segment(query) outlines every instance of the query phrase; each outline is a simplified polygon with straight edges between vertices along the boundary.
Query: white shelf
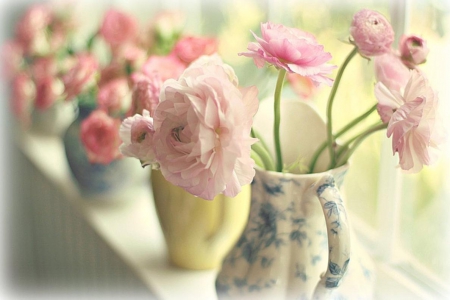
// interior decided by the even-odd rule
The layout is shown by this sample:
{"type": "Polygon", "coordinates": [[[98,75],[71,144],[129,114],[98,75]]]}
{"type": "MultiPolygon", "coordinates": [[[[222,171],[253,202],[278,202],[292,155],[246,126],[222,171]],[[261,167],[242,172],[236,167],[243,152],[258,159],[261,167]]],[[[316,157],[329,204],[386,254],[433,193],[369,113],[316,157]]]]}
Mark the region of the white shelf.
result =
{"type": "Polygon", "coordinates": [[[136,171],[141,177],[135,186],[110,199],[99,198],[95,199],[86,199],[82,197],[71,175],[66,159],[61,138],[54,136],[42,136],[28,132],[17,132],[14,137],[17,144],[22,151],[39,170],[64,194],[67,201],[83,216],[86,221],[139,278],[158,299],[216,299],[214,282],[217,270],[195,271],[182,269],[169,265],[166,253],[166,248],[151,196],[151,192],[148,177],[149,171],[141,168],[137,163],[136,171]]]}

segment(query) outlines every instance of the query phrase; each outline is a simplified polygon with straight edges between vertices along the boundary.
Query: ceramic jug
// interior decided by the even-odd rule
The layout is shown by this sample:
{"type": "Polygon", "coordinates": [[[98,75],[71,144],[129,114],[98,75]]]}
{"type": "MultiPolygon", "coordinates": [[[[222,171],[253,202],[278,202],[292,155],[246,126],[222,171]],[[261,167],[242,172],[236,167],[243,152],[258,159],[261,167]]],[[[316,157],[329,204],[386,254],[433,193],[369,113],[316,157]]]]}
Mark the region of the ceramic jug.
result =
{"type": "MultiPolygon", "coordinates": [[[[328,159],[325,152],[320,158],[317,172],[312,174],[281,173],[263,170],[257,168],[251,191],[252,199],[248,222],[241,237],[226,257],[216,280],[216,289],[219,299],[371,299],[373,291],[374,275],[371,259],[361,249],[351,227],[340,187],[348,169],[348,164],[332,170],[326,170],[328,159]]],[[[300,155],[307,160],[312,156],[313,152],[326,138],[325,123],[315,109],[302,101],[283,101],[281,116],[281,135],[283,160],[289,165],[294,162],[300,155]]],[[[271,106],[263,103],[258,114],[262,119],[255,119],[255,128],[264,135],[269,146],[273,146],[270,137],[271,127],[271,106]]]]}
{"type": "Polygon", "coordinates": [[[242,186],[242,191],[235,197],[227,197],[221,194],[210,201],[194,196],[183,189],[168,182],[159,170],[152,170],[151,177],[152,191],[157,215],[162,229],[166,244],[170,263],[178,267],[195,270],[214,269],[218,268],[227,253],[236,242],[243,230],[247,221],[250,207],[250,185],[242,186]]]}

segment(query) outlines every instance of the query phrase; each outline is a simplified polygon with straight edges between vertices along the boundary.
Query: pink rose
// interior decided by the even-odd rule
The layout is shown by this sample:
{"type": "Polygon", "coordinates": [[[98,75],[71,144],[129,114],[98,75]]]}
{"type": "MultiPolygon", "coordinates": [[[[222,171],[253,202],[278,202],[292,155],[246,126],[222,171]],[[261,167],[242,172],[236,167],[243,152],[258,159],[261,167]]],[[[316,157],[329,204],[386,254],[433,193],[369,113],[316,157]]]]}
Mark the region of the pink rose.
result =
{"type": "Polygon", "coordinates": [[[51,76],[56,77],[56,76],[58,72],[57,63],[54,57],[50,56],[46,56],[48,57],[41,57],[34,60],[31,66],[32,73],[34,78],[38,80],[45,77],[51,76]]]}
{"type": "Polygon", "coordinates": [[[64,91],[64,86],[60,80],[50,75],[45,76],[41,76],[35,81],[36,87],[36,92],[35,107],[40,110],[45,110],[52,106],[55,102],[61,98],[64,91]]]}
{"type": "Polygon", "coordinates": [[[412,69],[417,65],[421,64],[425,62],[429,51],[426,41],[419,37],[412,35],[406,36],[408,35],[403,35],[400,39],[399,45],[401,57],[406,66],[412,69]]]}
{"type": "Polygon", "coordinates": [[[387,19],[381,14],[375,11],[367,9],[364,9],[357,12],[354,16],[351,24],[350,31],[354,43],[358,48],[359,51],[362,55],[367,57],[379,55],[389,52],[395,36],[393,29],[387,19]]]}
{"type": "Polygon", "coordinates": [[[390,110],[391,112],[387,130],[387,136],[392,138],[392,145],[393,153],[399,154],[401,168],[409,172],[417,172],[421,170],[424,165],[429,165],[435,162],[437,158],[438,146],[444,142],[444,131],[442,122],[438,114],[438,98],[436,94],[430,86],[423,74],[414,69],[403,93],[395,91],[391,91],[381,82],[377,83],[375,87],[375,94],[378,100],[378,104],[385,111],[390,110]]]}
{"type": "Polygon", "coordinates": [[[94,77],[98,70],[99,65],[97,60],[93,55],[86,53],[82,53],[77,55],[75,60],[75,64],[67,73],[63,75],[62,79],[65,87],[66,100],[71,100],[82,92],[83,92],[90,82],[94,81],[94,77]]]}
{"type": "Polygon", "coordinates": [[[133,41],[137,37],[138,29],[138,25],[136,21],[133,17],[128,15],[123,12],[113,9],[111,9],[106,12],[100,30],[100,34],[111,47],[115,48],[129,42],[133,41]]]}
{"type": "Polygon", "coordinates": [[[162,81],[169,79],[177,79],[185,69],[185,65],[174,55],[162,56],[153,55],[149,57],[142,67],[142,72],[147,76],[151,77],[154,72],[158,73],[162,81]]]}
{"type": "Polygon", "coordinates": [[[121,78],[114,79],[99,87],[97,98],[98,102],[98,107],[112,115],[121,113],[128,107],[130,103],[131,91],[129,87],[127,78],[121,78]]]}
{"type": "Polygon", "coordinates": [[[125,119],[120,127],[120,135],[122,143],[119,149],[123,155],[136,158],[140,160],[143,167],[157,163],[154,151],[153,137],[154,133],[153,120],[147,110],[143,110],[142,115],[137,114],[132,117],[129,117],[125,119]]]}
{"type": "Polygon", "coordinates": [[[50,23],[52,19],[52,13],[48,6],[40,4],[37,4],[30,7],[25,13],[16,25],[15,32],[17,40],[20,43],[27,53],[31,51],[35,43],[37,38],[41,38],[45,30],[50,23]]]}
{"type": "Polygon", "coordinates": [[[189,64],[198,58],[203,55],[209,55],[213,54],[217,51],[218,45],[218,41],[214,38],[210,38],[190,36],[186,36],[177,41],[174,47],[173,52],[179,59],[187,64],[189,64]]]}
{"type": "Polygon", "coordinates": [[[113,118],[107,115],[107,113],[101,110],[95,110],[87,118],[82,121],[81,126],[80,136],[90,162],[100,164],[108,164],[121,156],[119,149],[121,142],[119,134],[119,128],[121,123],[120,119],[113,118]]]}
{"type": "Polygon", "coordinates": [[[254,162],[250,157],[251,146],[254,142],[250,135],[253,118],[258,108],[257,89],[253,87],[240,90],[233,83],[224,68],[219,65],[189,67],[178,80],[168,79],[163,85],[161,92],[161,101],[156,109],[154,117],[154,126],[155,130],[154,139],[156,156],[162,173],[168,181],[183,188],[194,195],[207,199],[213,199],[217,194],[222,193],[232,197],[238,194],[242,186],[250,183],[254,175],[254,162]]]}
{"type": "Polygon", "coordinates": [[[330,74],[335,66],[326,63],[332,58],[330,53],[325,52],[323,46],[317,43],[316,38],[311,34],[295,28],[291,28],[269,22],[261,24],[261,29],[262,39],[253,34],[258,43],[249,43],[248,48],[249,52],[238,53],[241,55],[253,58],[256,66],[260,68],[264,66],[265,62],[293,73],[296,73],[309,78],[317,85],[322,83],[332,86],[333,80],[324,75],[330,74]]]}
{"type": "Polygon", "coordinates": [[[14,114],[22,124],[26,127],[30,125],[31,121],[31,112],[33,107],[33,103],[35,96],[35,86],[32,80],[28,74],[24,72],[20,72],[13,78],[12,83],[11,106],[14,114]]]}
{"type": "Polygon", "coordinates": [[[142,114],[143,111],[146,110],[150,112],[150,116],[153,116],[157,105],[159,104],[159,98],[162,82],[158,74],[159,73],[154,73],[152,77],[144,76],[137,80],[137,81],[134,85],[132,97],[132,101],[129,115],[142,114]]]}
{"type": "Polygon", "coordinates": [[[410,73],[408,68],[404,65],[399,57],[391,52],[389,52],[384,54],[374,57],[374,61],[375,73],[377,81],[382,82],[388,89],[395,90],[399,91],[400,89],[405,87],[410,77],[410,73]]]}
{"type": "Polygon", "coordinates": [[[124,65],[118,62],[113,61],[109,64],[101,69],[100,72],[100,78],[98,82],[98,86],[102,86],[108,83],[108,82],[118,78],[125,77],[126,75],[126,71],[124,65]]]}
{"type": "Polygon", "coordinates": [[[60,50],[64,47],[68,46],[69,39],[77,27],[76,21],[70,11],[74,7],[68,6],[70,7],[66,7],[65,11],[59,12],[54,12],[52,21],[50,25],[51,34],[48,35],[49,50],[54,53],[60,50]]]}

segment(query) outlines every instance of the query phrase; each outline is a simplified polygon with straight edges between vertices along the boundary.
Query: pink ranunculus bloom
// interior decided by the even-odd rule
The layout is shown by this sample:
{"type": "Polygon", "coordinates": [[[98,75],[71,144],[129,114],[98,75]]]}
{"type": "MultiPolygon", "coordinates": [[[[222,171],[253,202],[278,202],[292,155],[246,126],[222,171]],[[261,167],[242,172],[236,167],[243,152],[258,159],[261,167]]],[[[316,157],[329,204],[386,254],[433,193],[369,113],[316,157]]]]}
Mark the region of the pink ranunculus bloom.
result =
{"type": "Polygon", "coordinates": [[[16,26],[15,30],[15,34],[18,42],[20,43],[27,53],[31,51],[35,43],[35,38],[40,38],[51,21],[53,14],[49,6],[42,4],[37,4],[30,7],[25,13],[19,21],[16,26]]]}
{"type": "Polygon", "coordinates": [[[114,160],[120,158],[121,154],[119,148],[121,141],[119,134],[119,130],[121,122],[120,120],[109,116],[104,110],[94,110],[87,118],[83,120],[81,124],[80,136],[88,158],[91,163],[102,164],[109,164],[114,160]]]}
{"type": "Polygon", "coordinates": [[[224,63],[220,56],[216,53],[215,54],[209,55],[204,55],[198,58],[198,59],[191,63],[190,68],[193,69],[196,67],[217,66],[218,66],[225,71],[233,85],[237,87],[239,86],[239,81],[237,76],[235,73],[234,69],[229,65],[224,63]]]}
{"type": "Polygon", "coordinates": [[[217,39],[213,38],[202,37],[192,36],[186,36],[178,40],[173,49],[173,52],[179,59],[187,64],[189,64],[203,55],[209,55],[213,54],[217,51],[218,47],[218,43],[217,39]]]}
{"type": "Polygon", "coordinates": [[[289,72],[296,73],[308,77],[317,85],[323,83],[332,86],[333,80],[325,76],[331,73],[336,66],[327,63],[332,57],[330,53],[324,51],[324,47],[318,43],[315,37],[309,33],[295,28],[291,28],[278,24],[267,23],[261,23],[261,29],[262,39],[253,33],[257,42],[248,43],[248,52],[238,53],[241,55],[253,58],[256,66],[260,68],[264,66],[266,62],[278,68],[287,70],[289,72]]]}
{"type": "Polygon", "coordinates": [[[24,127],[28,127],[31,122],[31,113],[35,96],[36,91],[35,86],[30,76],[25,72],[19,72],[12,80],[12,91],[10,100],[13,113],[24,127]]]}
{"type": "Polygon", "coordinates": [[[353,17],[350,29],[350,33],[353,39],[354,44],[358,47],[359,52],[364,56],[368,57],[380,55],[391,51],[391,46],[394,40],[395,35],[391,25],[387,19],[381,13],[368,9],[364,9],[357,12],[353,17]]]}
{"type": "Polygon", "coordinates": [[[162,81],[169,79],[177,79],[183,72],[186,67],[184,63],[179,60],[176,56],[172,55],[165,56],[151,55],[142,67],[142,72],[146,75],[151,77],[154,72],[158,72],[159,75],[162,81]]]}
{"type": "Polygon", "coordinates": [[[288,81],[293,91],[301,98],[307,100],[307,99],[311,99],[317,90],[317,88],[314,84],[310,78],[294,73],[288,73],[287,76],[288,81]]]}
{"type": "Polygon", "coordinates": [[[387,136],[392,138],[392,145],[393,153],[399,153],[400,167],[404,170],[413,173],[420,171],[424,165],[432,165],[437,159],[439,145],[443,143],[445,139],[445,135],[442,122],[438,113],[438,98],[435,92],[430,86],[424,74],[414,69],[403,93],[395,91],[391,91],[381,82],[377,83],[375,87],[375,94],[382,111],[391,111],[391,117],[388,124],[387,132],[387,136]]]}
{"type": "Polygon", "coordinates": [[[258,109],[257,88],[253,87],[242,89],[236,87],[223,67],[216,65],[188,67],[178,80],[167,80],[163,85],[160,98],[161,102],[156,109],[154,117],[154,135],[155,151],[162,173],[167,180],[173,184],[181,187],[192,194],[210,200],[220,193],[232,197],[236,196],[240,191],[242,186],[250,183],[254,176],[254,161],[250,158],[251,145],[256,141],[250,137],[250,132],[253,121],[253,117],[258,109]]]}
{"type": "Polygon", "coordinates": [[[98,103],[98,107],[112,115],[115,115],[120,113],[129,108],[131,97],[131,91],[129,87],[127,78],[122,77],[114,79],[99,87],[99,90],[97,96],[98,103]]]}
{"type": "Polygon", "coordinates": [[[79,53],[76,58],[74,66],[65,74],[62,77],[63,82],[65,87],[66,100],[71,100],[78,95],[94,80],[95,76],[98,72],[99,64],[97,60],[93,55],[86,53],[79,53]]]}
{"type": "Polygon", "coordinates": [[[143,110],[142,114],[135,114],[134,116],[126,118],[122,123],[119,131],[122,143],[119,149],[123,155],[136,158],[140,160],[143,167],[157,164],[154,148],[153,136],[154,134],[153,120],[147,110],[143,110]]]}
{"type": "Polygon", "coordinates": [[[138,25],[136,20],[131,16],[123,12],[113,9],[111,9],[106,12],[100,30],[100,34],[111,47],[115,48],[129,42],[133,41],[137,37],[138,31],[138,25]]]}
{"type": "Polygon", "coordinates": [[[405,87],[410,77],[410,72],[408,68],[403,64],[399,56],[392,52],[390,52],[380,55],[374,57],[374,62],[375,74],[377,81],[382,82],[388,89],[393,90],[400,91],[400,89],[405,87]]]}
{"type": "Polygon", "coordinates": [[[41,76],[35,81],[36,88],[36,92],[35,107],[39,110],[45,110],[49,108],[57,101],[62,98],[62,95],[64,91],[64,86],[61,81],[61,80],[51,75],[41,76]]]}
{"type": "Polygon", "coordinates": [[[145,110],[149,112],[152,117],[156,108],[159,103],[159,98],[162,82],[157,72],[155,72],[151,77],[143,75],[137,81],[134,85],[132,96],[132,101],[129,114],[131,115],[140,114],[145,110]]]}
{"type": "Polygon", "coordinates": [[[425,62],[428,54],[429,53],[429,49],[425,40],[417,36],[413,35],[402,35],[400,39],[399,46],[400,53],[402,60],[406,66],[412,69],[417,65],[421,64],[425,62]]]}

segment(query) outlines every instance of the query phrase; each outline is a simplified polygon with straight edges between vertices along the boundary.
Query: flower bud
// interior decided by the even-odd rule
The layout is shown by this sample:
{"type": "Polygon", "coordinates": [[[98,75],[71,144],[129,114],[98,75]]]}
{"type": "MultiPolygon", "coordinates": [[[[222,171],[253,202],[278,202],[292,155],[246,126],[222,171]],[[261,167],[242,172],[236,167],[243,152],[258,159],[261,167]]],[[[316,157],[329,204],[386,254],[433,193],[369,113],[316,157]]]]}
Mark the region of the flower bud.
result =
{"type": "Polygon", "coordinates": [[[399,46],[400,54],[403,62],[408,68],[413,69],[417,65],[424,63],[429,52],[426,41],[419,37],[412,35],[406,36],[408,35],[403,35],[400,39],[399,46]]]}
{"type": "Polygon", "coordinates": [[[350,32],[353,39],[353,43],[358,47],[360,54],[367,57],[379,55],[389,52],[394,39],[394,32],[390,24],[384,16],[374,10],[362,9],[353,16],[353,20],[350,28],[350,32]]]}

